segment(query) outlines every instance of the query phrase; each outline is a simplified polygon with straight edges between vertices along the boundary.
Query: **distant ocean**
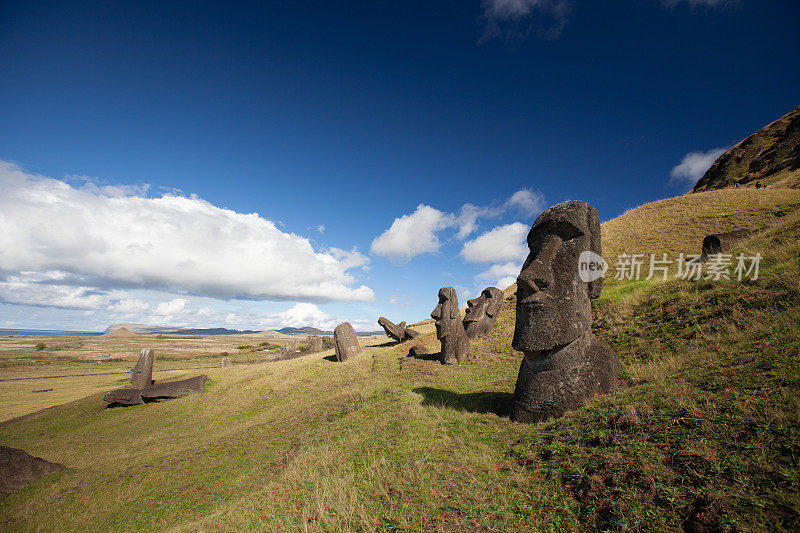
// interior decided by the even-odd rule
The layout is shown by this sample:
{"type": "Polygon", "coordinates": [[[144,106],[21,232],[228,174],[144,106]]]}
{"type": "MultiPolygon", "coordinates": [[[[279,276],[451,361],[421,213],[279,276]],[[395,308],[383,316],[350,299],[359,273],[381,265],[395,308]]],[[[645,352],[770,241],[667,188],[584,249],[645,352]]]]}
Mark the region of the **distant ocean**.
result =
{"type": "Polygon", "coordinates": [[[0,328],[0,336],[21,335],[61,336],[98,336],[102,334],[101,332],[84,332],[74,331],[52,330],[17,329],[8,329],[0,328]]]}

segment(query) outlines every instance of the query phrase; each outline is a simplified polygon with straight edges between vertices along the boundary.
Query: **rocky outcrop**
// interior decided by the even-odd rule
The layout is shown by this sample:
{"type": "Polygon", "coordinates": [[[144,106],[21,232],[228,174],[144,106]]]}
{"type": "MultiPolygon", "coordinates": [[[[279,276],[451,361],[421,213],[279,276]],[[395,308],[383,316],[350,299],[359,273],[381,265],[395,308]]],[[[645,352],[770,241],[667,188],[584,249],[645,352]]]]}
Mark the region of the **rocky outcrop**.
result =
{"type": "Polygon", "coordinates": [[[46,476],[64,469],[64,464],[52,463],[41,458],[33,456],[23,450],[4,446],[0,446],[0,497],[19,491],[28,485],[46,476]]]}

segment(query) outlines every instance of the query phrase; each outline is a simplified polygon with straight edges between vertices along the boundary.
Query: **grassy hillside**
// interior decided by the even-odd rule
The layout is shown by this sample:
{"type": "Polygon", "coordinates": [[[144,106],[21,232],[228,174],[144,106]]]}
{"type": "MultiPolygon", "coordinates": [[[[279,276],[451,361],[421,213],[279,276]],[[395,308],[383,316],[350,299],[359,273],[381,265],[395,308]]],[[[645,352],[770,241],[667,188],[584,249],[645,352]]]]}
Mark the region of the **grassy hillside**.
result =
{"type": "MultiPolygon", "coordinates": [[[[439,365],[435,354],[417,359],[405,357],[411,342],[398,345],[380,339],[349,363],[335,363],[327,353],[296,360],[212,370],[205,391],[165,403],[106,410],[98,394],[0,429],[0,442],[67,465],[68,469],[0,501],[0,529],[252,529],[282,531],[356,530],[361,531],[502,531],[614,529],[625,530],[798,530],[800,523],[800,213],[795,196],[718,196],[733,191],[718,191],[663,201],[664,210],[649,204],[604,224],[606,250],[652,251],[666,243],[677,251],[699,250],[698,235],[746,221],[769,228],[743,245],[763,255],[761,277],[757,281],[612,283],[595,305],[597,334],[614,348],[623,362],[624,388],[560,419],[532,426],[509,421],[508,409],[521,356],[509,347],[514,325],[514,296],[506,300],[494,330],[472,346],[477,359],[455,367],[439,365]]],[[[431,324],[424,324],[420,341],[437,351],[431,324]]]]}

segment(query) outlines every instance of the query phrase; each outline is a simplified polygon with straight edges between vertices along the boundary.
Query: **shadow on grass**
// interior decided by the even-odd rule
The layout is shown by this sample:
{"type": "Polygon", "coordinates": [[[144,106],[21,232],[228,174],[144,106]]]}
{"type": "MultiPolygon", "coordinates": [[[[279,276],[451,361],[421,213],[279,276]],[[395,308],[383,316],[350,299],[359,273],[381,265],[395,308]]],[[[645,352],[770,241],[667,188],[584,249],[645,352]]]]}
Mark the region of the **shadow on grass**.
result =
{"type": "Polygon", "coordinates": [[[338,361],[335,354],[333,354],[323,357],[324,360],[332,362],[338,362],[338,361]]]}
{"type": "Polygon", "coordinates": [[[435,353],[430,353],[415,355],[407,354],[407,356],[413,358],[421,360],[441,362],[441,352],[437,352],[435,353]]]}
{"type": "Polygon", "coordinates": [[[422,405],[460,410],[477,413],[492,413],[502,417],[510,417],[513,394],[505,392],[491,392],[459,393],[431,387],[419,387],[412,390],[423,396],[422,405]]]}

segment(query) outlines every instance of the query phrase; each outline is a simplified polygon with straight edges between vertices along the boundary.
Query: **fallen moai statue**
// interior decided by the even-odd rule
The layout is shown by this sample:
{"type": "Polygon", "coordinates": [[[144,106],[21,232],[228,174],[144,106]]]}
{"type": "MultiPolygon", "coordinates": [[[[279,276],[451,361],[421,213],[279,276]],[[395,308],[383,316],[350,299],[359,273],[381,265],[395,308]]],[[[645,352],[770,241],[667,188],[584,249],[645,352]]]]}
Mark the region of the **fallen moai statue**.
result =
{"type": "Polygon", "coordinates": [[[386,333],[386,335],[398,342],[402,342],[416,338],[420,335],[418,332],[410,328],[406,327],[406,322],[404,321],[399,324],[395,324],[384,317],[380,317],[378,320],[378,324],[383,328],[386,333]]]}
{"type": "MultiPolygon", "coordinates": [[[[154,358],[154,353],[152,349],[148,348],[142,350],[137,363],[132,371],[131,388],[123,388],[110,391],[103,396],[103,400],[111,404],[130,406],[131,405],[140,405],[146,402],[177,398],[201,390],[208,378],[205,374],[182,380],[155,383],[152,379],[152,370],[154,358]]],[[[226,362],[223,358],[223,367],[226,362]]]]}
{"type": "Polygon", "coordinates": [[[512,347],[524,353],[513,398],[512,419],[522,422],[533,422],[561,416],[567,411],[580,407],[584,401],[597,393],[609,391],[617,387],[620,364],[616,354],[606,345],[594,337],[591,330],[592,316],[590,300],[599,296],[602,289],[602,277],[586,282],[579,276],[579,256],[588,251],[601,255],[599,216],[595,208],[583,201],[566,201],[551,207],[540,214],[526,238],[530,250],[517,281],[516,323],[512,347]]]}
{"type": "Polygon", "coordinates": [[[348,321],[338,325],[334,330],[334,340],[335,356],[338,362],[346,361],[361,352],[361,348],[354,330],[352,326],[348,321]]]}
{"type": "Polygon", "coordinates": [[[419,357],[417,356],[428,354],[428,352],[427,348],[421,345],[416,345],[411,348],[410,347],[409,353],[408,355],[412,357],[419,357]]]}
{"type": "Polygon", "coordinates": [[[436,333],[441,345],[441,363],[446,364],[453,364],[466,360],[469,354],[469,343],[460,314],[456,290],[452,287],[442,287],[438,294],[438,304],[430,316],[435,319],[436,333]]]}
{"type": "Polygon", "coordinates": [[[4,446],[0,446],[0,497],[16,492],[41,478],[64,469],[64,464],[52,463],[41,458],[33,456],[23,450],[4,446]]]}
{"type": "Polygon", "coordinates": [[[738,230],[729,232],[709,235],[704,238],[702,244],[702,257],[706,258],[710,255],[725,253],[729,252],[737,243],[757,233],[757,230],[738,230]]]}
{"type": "Polygon", "coordinates": [[[482,291],[480,296],[467,302],[468,307],[463,322],[468,339],[475,339],[480,337],[491,331],[498,316],[503,300],[503,292],[495,287],[488,287],[482,291]]]}

